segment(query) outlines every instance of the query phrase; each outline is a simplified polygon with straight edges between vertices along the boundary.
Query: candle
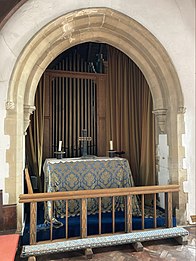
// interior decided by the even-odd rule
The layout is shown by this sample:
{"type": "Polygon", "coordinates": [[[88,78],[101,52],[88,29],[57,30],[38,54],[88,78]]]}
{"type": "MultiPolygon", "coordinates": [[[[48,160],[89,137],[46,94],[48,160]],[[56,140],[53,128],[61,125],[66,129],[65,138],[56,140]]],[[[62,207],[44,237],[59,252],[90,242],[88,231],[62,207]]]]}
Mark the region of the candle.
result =
{"type": "Polygon", "coordinates": [[[62,141],[59,141],[58,151],[61,151],[62,147],[62,141]]]}
{"type": "Polygon", "coordinates": [[[110,150],[113,150],[113,142],[114,141],[110,140],[110,150]]]}

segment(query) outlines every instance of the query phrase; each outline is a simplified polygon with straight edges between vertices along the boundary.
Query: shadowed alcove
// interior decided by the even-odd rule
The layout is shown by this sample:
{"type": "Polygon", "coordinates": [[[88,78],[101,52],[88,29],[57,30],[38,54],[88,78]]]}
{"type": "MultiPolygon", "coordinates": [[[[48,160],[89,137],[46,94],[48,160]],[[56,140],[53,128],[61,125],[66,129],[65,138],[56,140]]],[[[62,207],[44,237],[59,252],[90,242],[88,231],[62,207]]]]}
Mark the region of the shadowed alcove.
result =
{"type": "Polygon", "coordinates": [[[110,139],[114,142],[114,148],[119,154],[128,159],[131,167],[133,177],[136,185],[155,185],[157,181],[155,175],[155,149],[154,120],[152,98],[148,84],[143,74],[136,64],[127,56],[119,50],[107,44],[88,42],[73,47],[60,54],[48,67],[42,76],[38,86],[35,98],[35,105],[36,109],[31,118],[30,126],[27,130],[27,146],[26,151],[27,163],[32,172],[39,178],[42,175],[44,159],[55,157],[55,153],[58,149],[58,144],[60,140],[63,142],[64,157],[81,157],[81,143],[78,141],[83,129],[87,129],[87,135],[92,139],[88,144],[87,155],[108,156],[109,144],[110,139]]]}

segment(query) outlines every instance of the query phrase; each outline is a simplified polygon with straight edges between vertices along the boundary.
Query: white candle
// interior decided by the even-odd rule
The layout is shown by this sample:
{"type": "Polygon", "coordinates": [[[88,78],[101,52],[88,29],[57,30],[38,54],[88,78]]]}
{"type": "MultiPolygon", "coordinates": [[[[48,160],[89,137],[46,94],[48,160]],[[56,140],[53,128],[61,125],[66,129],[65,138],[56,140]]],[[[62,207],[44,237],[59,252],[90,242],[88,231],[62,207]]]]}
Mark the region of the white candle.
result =
{"type": "Polygon", "coordinates": [[[113,150],[113,142],[114,141],[110,140],[110,150],[113,150]]]}
{"type": "Polygon", "coordinates": [[[62,141],[59,141],[58,151],[61,151],[62,147],[62,141]]]}

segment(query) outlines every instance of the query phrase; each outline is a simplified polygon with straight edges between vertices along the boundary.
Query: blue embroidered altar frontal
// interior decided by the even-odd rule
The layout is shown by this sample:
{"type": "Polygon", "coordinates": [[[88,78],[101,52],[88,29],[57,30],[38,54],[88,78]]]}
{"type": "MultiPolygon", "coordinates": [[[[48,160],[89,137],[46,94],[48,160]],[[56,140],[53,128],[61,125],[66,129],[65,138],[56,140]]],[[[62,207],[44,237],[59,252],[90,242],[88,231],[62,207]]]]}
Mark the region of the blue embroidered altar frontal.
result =
{"type": "MultiPolygon", "coordinates": [[[[98,157],[93,159],[74,158],[60,159],[46,159],[44,164],[45,186],[45,192],[70,191],[82,190],[111,188],[132,187],[134,184],[128,160],[123,158],[100,158],[98,157]]],[[[68,208],[70,216],[80,215],[80,200],[69,200],[68,208]]],[[[60,200],[55,202],[54,208],[55,216],[58,217],[65,217],[65,201],[60,200]]],[[[88,214],[95,214],[98,210],[98,199],[90,198],[92,199],[88,199],[87,210],[88,214]]],[[[102,198],[102,212],[108,212],[112,210],[112,201],[111,197],[102,198]]],[[[124,197],[116,197],[115,208],[117,210],[124,210],[124,197]]],[[[133,215],[139,215],[140,213],[139,207],[136,196],[133,196],[133,215]]],[[[51,203],[48,203],[45,209],[45,218],[48,219],[51,203]]]]}

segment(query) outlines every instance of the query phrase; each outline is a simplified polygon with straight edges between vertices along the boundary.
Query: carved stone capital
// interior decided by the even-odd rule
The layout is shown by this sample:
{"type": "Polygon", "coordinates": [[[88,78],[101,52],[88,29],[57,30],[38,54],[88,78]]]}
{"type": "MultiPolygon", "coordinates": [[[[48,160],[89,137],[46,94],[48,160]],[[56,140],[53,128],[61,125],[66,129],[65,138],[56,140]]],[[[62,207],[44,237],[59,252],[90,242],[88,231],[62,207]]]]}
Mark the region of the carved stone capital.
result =
{"type": "Polygon", "coordinates": [[[5,105],[7,111],[8,110],[14,110],[15,108],[15,103],[12,101],[7,101],[5,105]]]}
{"type": "Polygon", "coordinates": [[[158,110],[154,110],[153,113],[155,114],[156,122],[157,122],[160,133],[165,133],[166,120],[167,114],[167,109],[156,109],[158,110]]]}
{"type": "Polygon", "coordinates": [[[181,106],[181,107],[178,108],[178,113],[180,114],[184,114],[186,111],[186,107],[181,106]]]}
{"type": "Polygon", "coordinates": [[[35,106],[31,105],[24,105],[24,128],[23,130],[25,135],[26,135],[26,131],[29,125],[30,121],[30,116],[36,108],[35,106]]]}

